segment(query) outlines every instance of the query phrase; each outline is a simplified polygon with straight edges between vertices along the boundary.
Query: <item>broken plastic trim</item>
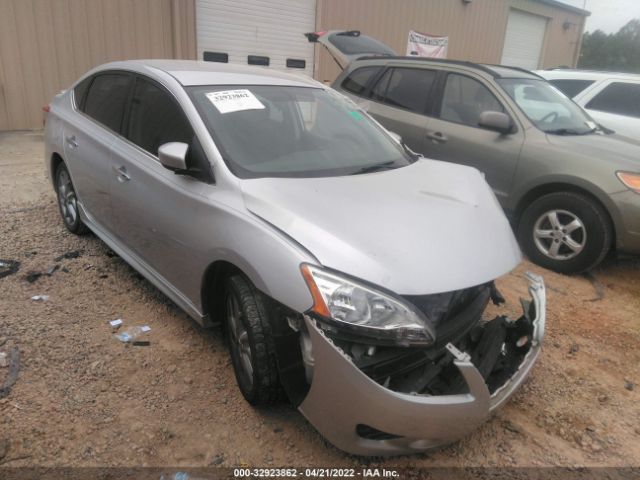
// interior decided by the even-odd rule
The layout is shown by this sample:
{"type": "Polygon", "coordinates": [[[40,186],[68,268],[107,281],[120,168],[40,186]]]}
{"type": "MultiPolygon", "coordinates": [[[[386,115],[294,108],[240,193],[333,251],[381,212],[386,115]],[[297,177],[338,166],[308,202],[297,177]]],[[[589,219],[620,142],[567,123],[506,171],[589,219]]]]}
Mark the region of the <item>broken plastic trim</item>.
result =
{"type": "MultiPolygon", "coordinates": [[[[490,413],[511,397],[527,377],[540,352],[546,316],[544,284],[539,276],[527,274],[532,299],[522,317],[531,322],[533,331],[529,350],[510,378],[492,394],[479,371],[473,363],[464,359],[464,353],[453,361],[453,365],[461,374],[467,387],[467,393],[436,395],[411,394],[395,392],[369,378],[354,364],[353,359],[319,329],[315,320],[305,315],[304,319],[311,339],[315,364],[312,383],[309,392],[298,408],[323,436],[337,447],[352,454],[367,455],[393,455],[419,452],[455,441],[468,434],[484,422],[490,413]],[[373,436],[384,435],[396,437],[385,439],[364,438],[358,433],[357,425],[365,425],[373,436]]],[[[458,355],[458,350],[449,348],[447,355],[458,355]]]]}

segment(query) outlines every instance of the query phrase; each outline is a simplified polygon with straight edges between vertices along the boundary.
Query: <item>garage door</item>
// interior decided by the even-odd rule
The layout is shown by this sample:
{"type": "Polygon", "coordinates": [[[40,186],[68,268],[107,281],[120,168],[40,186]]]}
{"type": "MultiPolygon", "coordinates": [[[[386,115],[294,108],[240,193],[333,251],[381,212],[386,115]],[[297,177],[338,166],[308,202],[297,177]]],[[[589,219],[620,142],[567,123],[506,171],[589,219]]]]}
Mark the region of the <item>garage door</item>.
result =
{"type": "Polygon", "coordinates": [[[544,42],[547,20],[547,18],[515,10],[511,10],[509,15],[501,63],[504,65],[521,67],[528,69],[535,69],[539,68],[542,48],[544,42]]]}
{"type": "Polygon", "coordinates": [[[312,77],[314,49],[302,34],[315,30],[315,20],[316,0],[197,0],[196,7],[197,46],[198,58],[202,60],[219,61],[237,64],[267,65],[272,68],[306,73],[312,77]]]}

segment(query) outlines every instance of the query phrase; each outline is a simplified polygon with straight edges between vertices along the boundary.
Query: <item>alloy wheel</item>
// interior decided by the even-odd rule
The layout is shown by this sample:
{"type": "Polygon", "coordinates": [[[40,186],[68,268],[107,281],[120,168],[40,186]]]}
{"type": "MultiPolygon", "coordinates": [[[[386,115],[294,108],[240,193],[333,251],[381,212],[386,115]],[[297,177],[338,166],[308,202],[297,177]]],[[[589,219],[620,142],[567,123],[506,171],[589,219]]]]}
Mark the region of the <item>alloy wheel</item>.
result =
{"type": "Polygon", "coordinates": [[[583,221],[576,215],[566,210],[555,209],[547,212],[540,216],[534,225],[533,234],[535,244],[541,253],[554,260],[568,260],[577,256],[584,250],[587,239],[587,233],[583,221]]]}
{"type": "Polygon", "coordinates": [[[77,201],[76,195],[68,172],[64,169],[61,169],[58,175],[58,180],[57,189],[60,208],[64,221],[69,225],[75,225],[78,216],[77,201]]]}

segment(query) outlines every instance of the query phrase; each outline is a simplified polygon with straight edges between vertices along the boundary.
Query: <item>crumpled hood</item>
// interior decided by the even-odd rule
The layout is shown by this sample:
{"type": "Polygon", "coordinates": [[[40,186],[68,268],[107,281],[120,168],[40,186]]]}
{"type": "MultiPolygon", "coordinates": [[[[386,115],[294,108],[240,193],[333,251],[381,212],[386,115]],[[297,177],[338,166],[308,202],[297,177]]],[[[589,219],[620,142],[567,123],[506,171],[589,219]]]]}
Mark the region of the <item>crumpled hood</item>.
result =
{"type": "Polygon", "coordinates": [[[313,254],[321,264],[387,288],[399,294],[412,295],[444,292],[476,285],[492,280],[512,270],[521,260],[520,251],[507,220],[491,191],[479,172],[472,168],[431,160],[422,159],[404,168],[368,174],[325,178],[269,178],[242,180],[242,190],[246,206],[250,211],[284,232],[313,254]]]}
{"type": "Polygon", "coordinates": [[[548,141],[553,145],[557,146],[564,151],[568,151],[616,163],[621,168],[627,168],[636,169],[640,168],[640,141],[617,134],[610,134],[602,135],[598,134],[582,135],[553,135],[547,134],[548,141]]]}

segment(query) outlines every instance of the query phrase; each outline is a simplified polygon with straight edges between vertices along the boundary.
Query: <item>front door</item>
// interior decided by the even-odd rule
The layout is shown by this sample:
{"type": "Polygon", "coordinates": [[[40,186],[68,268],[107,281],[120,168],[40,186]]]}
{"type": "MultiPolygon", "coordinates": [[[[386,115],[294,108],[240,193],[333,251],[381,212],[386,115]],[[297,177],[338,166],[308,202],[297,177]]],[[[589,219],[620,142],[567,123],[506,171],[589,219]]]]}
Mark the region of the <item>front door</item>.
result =
{"type": "Polygon", "coordinates": [[[522,128],[517,128],[513,133],[503,134],[479,126],[480,114],[485,111],[496,111],[506,113],[514,118],[494,93],[480,80],[466,75],[455,73],[447,73],[441,92],[436,92],[436,97],[440,99],[440,105],[436,105],[434,117],[430,121],[420,150],[426,157],[472,166],[484,173],[488,182],[501,202],[508,196],[524,139],[522,128]]]}
{"type": "MultiPolygon", "coordinates": [[[[124,132],[125,138],[114,143],[111,179],[112,204],[116,236],[152,274],[160,277],[181,292],[185,292],[194,281],[192,272],[199,270],[195,263],[201,261],[197,247],[197,222],[201,216],[204,190],[208,185],[188,174],[177,174],[163,166],[158,159],[158,149],[162,144],[170,142],[183,142],[189,144],[189,156],[198,149],[197,139],[181,108],[169,93],[160,85],[139,75],[136,80],[124,132]]],[[[191,161],[188,155],[187,164],[191,161]]]]}

